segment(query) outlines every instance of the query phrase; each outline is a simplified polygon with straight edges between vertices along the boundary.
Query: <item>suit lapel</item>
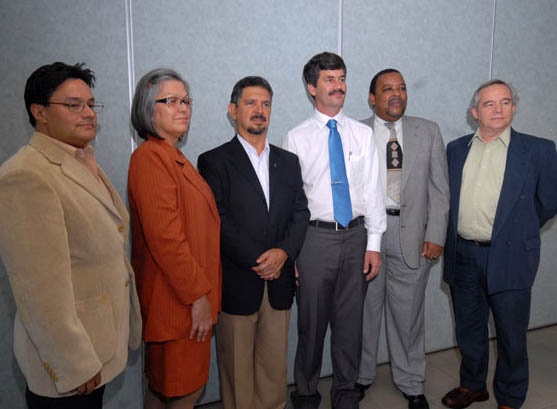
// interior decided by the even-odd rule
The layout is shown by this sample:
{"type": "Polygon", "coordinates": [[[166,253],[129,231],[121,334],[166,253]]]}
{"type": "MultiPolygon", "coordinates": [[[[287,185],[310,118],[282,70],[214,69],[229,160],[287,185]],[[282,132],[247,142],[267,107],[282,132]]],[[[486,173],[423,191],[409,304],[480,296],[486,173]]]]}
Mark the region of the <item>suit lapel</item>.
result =
{"type": "Polygon", "coordinates": [[[110,194],[114,206],[120,216],[120,218],[126,225],[126,231],[127,231],[129,220],[127,209],[120,196],[116,189],[102,169],[99,166],[98,169],[99,175],[110,194]]]}
{"type": "Polygon", "coordinates": [[[511,137],[508,150],[503,182],[495,216],[492,235],[492,241],[501,229],[519,197],[528,174],[529,152],[527,148],[524,144],[520,134],[511,129],[511,137]]]}
{"type": "Polygon", "coordinates": [[[198,173],[190,162],[176,150],[175,154],[176,156],[176,163],[180,168],[183,175],[190,183],[203,196],[209,207],[213,216],[220,221],[220,219],[212,191],[201,175],[198,173]]]}
{"type": "MultiPolygon", "coordinates": [[[[61,166],[62,171],[65,176],[80,186],[99,201],[112,213],[120,219],[122,218],[121,213],[116,208],[112,200],[107,196],[103,190],[104,189],[100,182],[91,174],[92,173],[76,160],[68,155],[68,157],[63,159],[61,166]]],[[[104,178],[108,179],[105,174],[104,178]]],[[[110,190],[107,185],[107,189],[110,190]]]]}
{"type": "MultiPolygon", "coordinates": [[[[122,216],[109,196],[105,194],[105,190],[100,181],[96,179],[88,169],[69,154],[51,142],[48,136],[35,132],[32,137],[30,144],[43,154],[50,162],[59,166],[66,177],[78,185],[94,197],[105,206],[108,211],[121,220],[122,216]]],[[[108,180],[105,174],[99,169],[100,173],[104,179],[102,180],[108,180]]],[[[110,182],[106,185],[112,196],[114,196],[109,186],[112,186],[110,182]]]]}
{"type": "MultiPolygon", "coordinates": [[[[248,182],[249,184],[258,195],[265,205],[265,209],[267,206],[265,196],[258,178],[247,154],[239,141],[234,137],[229,143],[229,150],[228,152],[231,158],[231,163],[248,182]]],[[[271,174],[269,177],[269,182],[272,186],[271,174]]],[[[269,157],[269,165],[271,168],[271,157],[269,157]]]]}
{"type": "Polygon", "coordinates": [[[402,119],[403,143],[403,159],[401,183],[401,192],[403,191],[415,161],[417,149],[420,147],[419,140],[417,133],[417,126],[412,126],[404,116],[402,119]]]}
{"type": "Polygon", "coordinates": [[[460,144],[455,146],[454,153],[450,156],[449,171],[450,194],[451,221],[456,230],[458,224],[458,220],[460,197],[463,169],[470,148],[469,146],[469,142],[473,136],[472,134],[460,141],[460,144]]]}

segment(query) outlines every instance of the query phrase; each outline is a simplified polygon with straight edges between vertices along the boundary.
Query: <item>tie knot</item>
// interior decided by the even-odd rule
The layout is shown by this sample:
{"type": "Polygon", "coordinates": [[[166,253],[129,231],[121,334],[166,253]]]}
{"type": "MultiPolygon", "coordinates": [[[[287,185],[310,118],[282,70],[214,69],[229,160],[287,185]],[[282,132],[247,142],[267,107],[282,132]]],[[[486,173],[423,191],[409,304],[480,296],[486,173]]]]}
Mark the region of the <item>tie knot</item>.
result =
{"type": "Polygon", "coordinates": [[[385,122],[385,126],[390,130],[394,129],[395,124],[392,122],[385,122]]]}
{"type": "Polygon", "coordinates": [[[337,128],[337,121],[334,119],[330,119],[327,123],[327,127],[332,130],[337,128]]]}

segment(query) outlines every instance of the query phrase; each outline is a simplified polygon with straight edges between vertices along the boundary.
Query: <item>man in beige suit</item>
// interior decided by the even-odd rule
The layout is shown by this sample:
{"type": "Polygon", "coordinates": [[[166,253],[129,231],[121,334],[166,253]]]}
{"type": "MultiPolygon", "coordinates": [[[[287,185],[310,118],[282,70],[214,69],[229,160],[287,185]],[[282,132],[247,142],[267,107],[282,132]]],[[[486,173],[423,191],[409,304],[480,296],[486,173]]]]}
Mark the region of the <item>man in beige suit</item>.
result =
{"type": "Polygon", "coordinates": [[[101,408],[104,385],[126,368],[128,347],[137,348],[140,344],[141,321],[132,270],[127,258],[128,214],[116,190],[102,170],[96,164],[91,143],[96,135],[97,119],[96,112],[103,106],[94,100],[91,90],[95,80],[92,71],[82,68],[83,64],[72,66],[60,62],[40,67],[26,81],[25,102],[30,122],[35,129],[30,141],[0,167],[0,254],[6,267],[17,308],[14,326],[14,350],[17,361],[27,383],[26,396],[28,408],[101,408]]]}

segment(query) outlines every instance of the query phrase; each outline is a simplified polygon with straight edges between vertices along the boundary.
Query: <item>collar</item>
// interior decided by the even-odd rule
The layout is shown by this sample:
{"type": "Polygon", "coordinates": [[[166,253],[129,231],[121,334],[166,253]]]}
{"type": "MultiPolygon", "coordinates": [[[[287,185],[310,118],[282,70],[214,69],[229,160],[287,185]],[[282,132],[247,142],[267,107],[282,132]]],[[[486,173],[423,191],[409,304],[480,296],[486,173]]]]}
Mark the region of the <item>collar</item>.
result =
{"type": "Polygon", "coordinates": [[[156,144],[163,149],[175,156],[175,160],[180,163],[185,163],[186,158],[182,152],[177,147],[173,146],[168,143],[163,139],[155,137],[149,134],[147,134],[148,141],[156,144]]]}
{"type": "Polygon", "coordinates": [[[267,137],[266,139],[265,137],[265,144],[264,148],[261,153],[261,155],[258,155],[255,147],[254,147],[245,139],[240,135],[236,133],[236,136],[239,141],[246,151],[249,152],[257,157],[259,157],[264,154],[268,152],[269,152],[270,148],[267,137]]]}
{"type": "Polygon", "coordinates": [[[315,108],[314,111],[314,118],[317,123],[319,127],[323,128],[327,127],[327,122],[331,119],[335,119],[337,122],[341,127],[345,125],[346,120],[346,116],[344,114],[342,108],[337,115],[333,117],[329,117],[329,116],[322,113],[315,108]]]}
{"type": "MultiPolygon", "coordinates": [[[[504,146],[508,148],[510,141],[511,132],[510,131],[510,126],[509,126],[502,132],[501,133],[495,140],[499,140],[504,146]]],[[[482,142],[484,142],[481,136],[480,130],[479,126],[474,135],[470,140],[468,143],[468,147],[469,146],[474,142],[472,141],[478,140],[482,142]]]]}
{"type": "MultiPolygon", "coordinates": [[[[80,148],[77,148],[71,145],[56,139],[45,134],[37,131],[35,132],[37,133],[48,138],[49,141],[59,148],[73,157],[77,156],[76,155],[76,151],[80,148]]],[[[93,145],[89,144],[82,148],[83,150],[89,147],[93,147],[93,145]]]]}
{"type": "MultiPolygon", "coordinates": [[[[386,126],[385,124],[390,121],[387,121],[383,120],[383,119],[376,115],[375,116],[375,122],[386,128],[386,126]]],[[[401,126],[402,118],[402,117],[396,121],[392,122],[395,126],[397,128],[401,126]]]]}

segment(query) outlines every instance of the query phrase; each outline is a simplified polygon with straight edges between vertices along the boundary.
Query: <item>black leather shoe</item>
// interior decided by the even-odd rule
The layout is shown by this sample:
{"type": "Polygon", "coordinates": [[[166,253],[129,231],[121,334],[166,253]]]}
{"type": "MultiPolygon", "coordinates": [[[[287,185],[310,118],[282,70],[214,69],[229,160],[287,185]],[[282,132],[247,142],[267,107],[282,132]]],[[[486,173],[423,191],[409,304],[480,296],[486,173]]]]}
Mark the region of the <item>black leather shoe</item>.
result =
{"type": "Polygon", "coordinates": [[[295,390],[290,394],[292,404],[294,409],[318,409],[321,399],[321,397],[319,393],[312,395],[301,395],[295,390]]]}
{"type": "Polygon", "coordinates": [[[355,383],[355,389],[359,391],[359,398],[358,400],[360,401],[364,399],[366,390],[370,388],[371,384],[366,385],[358,383],[355,383]]]}
{"type": "Polygon", "coordinates": [[[461,387],[457,387],[448,392],[442,399],[442,403],[446,406],[453,409],[461,409],[465,408],[469,406],[475,402],[481,402],[485,401],[489,399],[489,394],[487,390],[477,392],[471,391],[465,388],[461,387]]]}
{"type": "Polygon", "coordinates": [[[404,396],[408,401],[409,402],[408,409],[429,409],[429,405],[427,400],[424,394],[416,395],[408,395],[404,394],[404,396]]]}

